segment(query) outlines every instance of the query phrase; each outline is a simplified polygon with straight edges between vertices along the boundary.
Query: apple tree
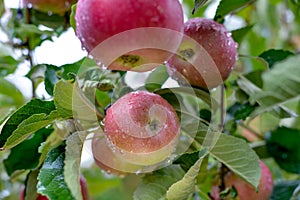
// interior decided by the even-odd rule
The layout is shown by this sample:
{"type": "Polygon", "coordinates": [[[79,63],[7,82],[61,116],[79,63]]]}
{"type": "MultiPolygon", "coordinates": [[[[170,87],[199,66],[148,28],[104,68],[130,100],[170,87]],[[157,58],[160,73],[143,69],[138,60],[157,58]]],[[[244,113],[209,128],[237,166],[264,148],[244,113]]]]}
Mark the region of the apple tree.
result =
{"type": "MultiPolygon", "coordinates": [[[[77,0],[20,0],[16,7],[10,7],[8,1],[0,0],[0,200],[24,199],[28,200],[45,199],[59,200],[114,199],[155,200],[160,199],[179,200],[192,199],[215,200],[232,199],[287,200],[300,198],[300,54],[300,2],[296,0],[148,0],[77,0]],[[57,58],[63,61],[62,65],[37,61],[36,56],[37,50],[44,47],[44,43],[54,43],[63,36],[69,31],[74,35],[73,42],[80,42],[84,56],[68,63],[63,55],[57,58]]],[[[74,52],[62,49],[66,55],[74,52]]]]}

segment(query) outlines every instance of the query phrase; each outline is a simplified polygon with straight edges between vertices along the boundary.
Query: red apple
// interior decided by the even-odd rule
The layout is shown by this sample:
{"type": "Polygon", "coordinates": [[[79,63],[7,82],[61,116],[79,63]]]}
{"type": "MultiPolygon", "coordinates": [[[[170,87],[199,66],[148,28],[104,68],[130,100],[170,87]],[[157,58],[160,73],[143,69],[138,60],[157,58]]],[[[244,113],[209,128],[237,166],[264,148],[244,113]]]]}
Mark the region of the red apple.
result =
{"type": "Polygon", "coordinates": [[[127,94],[120,98],[108,109],[104,121],[104,132],[114,151],[120,155],[129,162],[139,165],[150,165],[155,164],[164,160],[173,152],[179,138],[180,128],[178,116],[172,106],[164,99],[159,95],[145,91],[135,91],[127,94]]]}
{"type": "Polygon", "coordinates": [[[143,166],[135,165],[133,164],[128,162],[121,157],[118,157],[112,150],[108,145],[106,139],[104,138],[100,138],[95,136],[92,140],[92,151],[95,162],[99,167],[108,173],[110,173],[121,176],[126,175],[130,173],[134,173],[141,169],[142,167],[143,166]]]}
{"type": "Polygon", "coordinates": [[[110,69],[115,70],[147,71],[152,69],[167,60],[177,49],[181,41],[183,29],[183,13],[181,3],[177,0],[153,0],[149,1],[143,0],[79,0],[78,3],[75,17],[76,21],[76,34],[81,41],[83,47],[98,61],[110,69]]]}
{"type": "Polygon", "coordinates": [[[211,89],[223,83],[223,81],[227,79],[234,67],[237,56],[237,45],[231,36],[231,33],[227,31],[223,25],[209,19],[201,18],[193,18],[184,23],[184,32],[185,36],[176,54],[175,54],[167,61],[168,71],[172,77],[180,82],[187,82],[194,86],[211,89]]]}
{"type": "MultiPolygon", "coordinates": [[[[83,200],[89,200],[89,196],[87,187],[86,182],[83,176],[80,176],[80,180],[79,180],[80,182],[82,197],[83,200]]],[[[48,200],[48,198],[47,197],[40,194],[37,194],[37,196],[36,200],[48,200]]],[[[23,187],[20,194],[20,200],[24,200],[24,197],[25,187],[23,187]]]]}
{"type": "Polygon", "coordinates": [[[23,0],[23,5],[27,5],[26,6],[30,5],[34,8],[41,11],[46,12],[50,12],[58,14],[62,14],[67,11],[70,10],[71,6],[78,0],[23,0]]]}
{"type": "Polygon", "coordinates": [[[272,175],[270,171],[266,165],[261,161],[260,160],[261,173],[261,177],[258,188],[258,192],[256,192],[256,189],[251,186],[243,180],[234,174],[233,173],[229,173],[225,178],[225,183],[226,187],[230,187],[234,186],[236,189],[238,194],[238,198],[241,200],[268,200],[270,197],[272,193],[274,184],[273,185],[273,180],[272,175]]]}

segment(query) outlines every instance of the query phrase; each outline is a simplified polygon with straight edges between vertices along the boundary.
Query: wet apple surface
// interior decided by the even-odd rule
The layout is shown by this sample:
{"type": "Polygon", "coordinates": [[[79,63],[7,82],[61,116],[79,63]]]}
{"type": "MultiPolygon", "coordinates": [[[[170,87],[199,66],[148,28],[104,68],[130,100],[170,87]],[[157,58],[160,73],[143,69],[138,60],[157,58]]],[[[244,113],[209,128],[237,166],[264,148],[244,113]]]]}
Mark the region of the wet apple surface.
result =
{"type": "Polygon", "coordinates": [[[178,0],[154,0],[150,1],[136,0],[112,0],[108,1],[104,0],[80,0],[77,5],[76,17],[76,32],[77,36],[81,41],[83,47],[96,59],[110,69],[116,70],[149,71],[165,61],[176,51],[181,41],[183,29],[183,13],[181,5],[178,0]],[[106,63],[105,60],[113,50],[113,62],[106,63]],[[114,36],[115,36],[104,48],[100,44],[114,36]],[[119,38],[115,35],[122,34],[119,38]]]}
{"type": "Polygon", "coordinates": [[[184,37],[176,55],[173,55],[167,62],[169,72],[172,77],[180,82],[186,82],[191,85],[209,89],[217,86],[223,83],[223,81],[227,79],[234,67],[237,56],[237,45],[231,36],[231,33],[227,31],[223,25],[209,19],[203,18],[192,18],[185,23],[184,30],[185,37],[184,37]]]}

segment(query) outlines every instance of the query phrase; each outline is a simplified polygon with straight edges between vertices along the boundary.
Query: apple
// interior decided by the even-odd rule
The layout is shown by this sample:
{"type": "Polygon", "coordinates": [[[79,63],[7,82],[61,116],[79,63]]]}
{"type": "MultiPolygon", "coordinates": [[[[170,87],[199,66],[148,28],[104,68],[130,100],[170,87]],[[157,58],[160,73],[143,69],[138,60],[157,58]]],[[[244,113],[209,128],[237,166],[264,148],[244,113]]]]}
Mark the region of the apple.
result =
{"type": "Polygon", "coordinates": [[[92,138],[92,152],[94,159],[95,162],[101,169],[110,174],[114,174],[119,176],[123,176],[128,174],[130,173],[134,173],[141,169],[142,167],[143,166],[136,165],[128,162],[121,157],[118,157],[112,150],[108,145],[108,144],[105,138],[101,138],[96,136],[92,138]]]}
{"type": "MultiPolygon", "coordinates": [[[[80,180],[79,180],[80,182],[82,197],[83,200],[89,200],[89,196],[87,187],[86,182],[86,181],[83,176],[80,176],[80,180]]],[[[45,196],[41,194],[37,194],[37,196],[36,200],[47,200],[49,199],[45,196]]],[[[24,200],[25,199],[24,197],[25,187],[23,187],[20,194],[20,200],[24,200]]]]}
{"type": "Polygon", "coordinates": [[[177,0],[153,0],[149,1],[143,0],[79,0],[77,6],[75,18],[76,20],[76,34],[83,46],[95,60],[112,70],[135,71],[148,71],[156,67],[165,61],[175,52],[179,46],[183,35],[183,13],[181,3],[177,0]]]}
{"type": "Polygon", "coordinates": [[[145,91],[135,91],[127,94],[118,99],[111,107],[107,109],[106,115],[104,121],[104,133],[110,145],[116,153],[129,162],[138,165],[152,165],[163,161],[173,153],[178,142],[180,131],[179,119],[173,107],[162,97],[156,94],[145,91]]]}
{"type": "Polygon", "coordinates": [[[185,36],[182,40],[182,42],[176,54],[175,54],[167,61],[167,65],[170,76],[175,79],[180,83],[187,83],[193,86],[197,86],[202,88],[209,89],[213,88],[223,83],[223,81],[227,79],[234,67],[237,56],[237,44],[233,39],[230,32],[228,32],[224,26],[212,20],[204,18],[191,18],[184,25],[184,32],[185,36]]]}
{"type": "Polygon", "coordinates": [[[226,177],[225,175],[225,183],[226,187],[230,187],[234,186],[236,189],[238,194],[238,198],[241,200],[268,200],[270,197],[272,193],[274,184],[273,181],[272,175],[270,171],[266,165],[261,161],[260,162],[261,172],[261,176],[258,188],[258,192],[256,192],[256,189],[251,186],[243,180],[234,174],[230,172],[226,177]]]}
{"type": "Polygon", "coordinates": [[[78,0],[23,0],[23,5],[29,6],[30,5],[35,9],[45,12],[50,12],[58,14],[63,14],[71,9],[72,4],[73,4],[78,0]]]}

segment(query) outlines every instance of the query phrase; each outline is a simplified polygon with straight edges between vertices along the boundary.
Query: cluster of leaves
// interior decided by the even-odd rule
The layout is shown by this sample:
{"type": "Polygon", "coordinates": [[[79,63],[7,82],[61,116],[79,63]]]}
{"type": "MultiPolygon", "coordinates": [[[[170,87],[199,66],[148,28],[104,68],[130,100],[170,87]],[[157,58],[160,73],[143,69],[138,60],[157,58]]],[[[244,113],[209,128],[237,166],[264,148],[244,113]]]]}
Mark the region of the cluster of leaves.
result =
{"type": "MultiPolygon", "coordinates": [[[[41,193],[53,199],[81,199],[79,181],[80,172],[84,174],[87,179],[91,196],[101,199],[210,199],[209,193],[213,185],[220,185],[221,190],[225,190],[222,180],[225,170],[231,170],[256,188],[260,177],[259,159],[264,159],[271,169],[276,182],[272,199],[282,199],[299,198],[299,193],[293,191],[299,190],[300,158],[300,119],[300,69],[298,65],[300,61],[299,49],[300,31],[298,26],[300,22],[299,3],[291,0],[283,2],[275,0],[221,0],[217,8],[214,19],[225,24],[233,18],[243,20],[243,26],[238,28],[232,27],[232,33],[235,41],[239,43],[239,57],[236,68],[224,86],[207,92],[199,88],[176,87],[166,89],[165,84],[169,77],[165,66],[160,66],[149,74],[140,88],[133,88],[126,80],[127,73],[102,69],[91,59],[84,58],[74,63],[57,66],[32,62],[33,50],[45,41],[59,36],[70,26],[68,16],[50,15],[29,9],[10,9],[10,18],[0,24],[0,29],[8,38],[4,41],[0,41],[0,148],[1,170],[5,170],[8,177],[0,180],[25,182],[27,198],[34,197],[34,193],[41,193]],[[168,166],[147,174],[133,174],[123,178],[108,176],[98,169],[86,170],[80,168],[82,148],[87,136],[100,126],[105,114],[106,107],[121,96],[131,91],[140,89],[147,90],[161,95],[174,107],[181,119],[181,128],[182,142],[189,141],[190,147],[168,166]],[[31,99],[25,99],[19,88],[6,79],[23,65],[30,65],[30,70],[25,77],[32,82],[33,94],[31,99]],[[37,98],[36,89],[43,82],[50,99],[37,98]],[[279,20],[278,15],[287,17],[279,20]],[[40,25],[48,27],[43,29],[40,25]]],[[[188,18],[203,16],[215,2],[184,0],[183,5],[186,9],[188,18]]],[[[0,198],[5,197],[3,191],[7,190],[8,186],[0,182],[0,198]]],[[[0,0],[0,15],[5,16],[3,0],[0,0]]]]}

